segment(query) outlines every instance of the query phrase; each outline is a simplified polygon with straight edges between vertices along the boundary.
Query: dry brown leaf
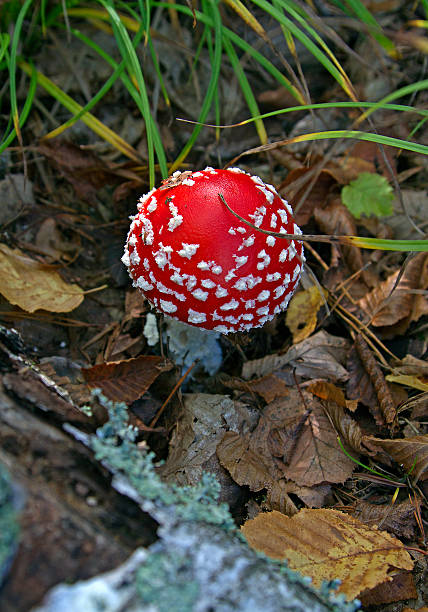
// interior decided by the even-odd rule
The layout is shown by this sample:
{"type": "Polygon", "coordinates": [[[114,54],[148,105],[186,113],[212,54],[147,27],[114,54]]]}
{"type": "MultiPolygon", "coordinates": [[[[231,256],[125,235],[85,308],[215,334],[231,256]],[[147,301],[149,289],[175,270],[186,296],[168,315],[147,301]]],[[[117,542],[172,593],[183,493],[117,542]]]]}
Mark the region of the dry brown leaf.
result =
{"type": "Polygon", "coordinates": [[[69,312],[78,307],[84,299],[83,290],[76,284],[66,283],[61,277],[56,270],[49,268],[30,258],[18,249],[11,249],[6,245],[0,243],[0,292],[10,303],[18,306],[24,310],[31,313],[41,309],[51,312],[69,312]]]}
{"type": "Polygon", "coordinates": [[[384,374],[374,357],[373,353],[361,334],[357,334],[355,338],[354,344],[363,366],[366,371],[375,390],[379,408],[373,411],[376,421],[378,425],[391,424],[395,420],[396,412],[393,398],[390,390],[385,380],[384,374]]]}
{"type": "Polygon", "coordinates": [[[310,379],[321,378],[336,382],[342,382],[348,380],[348,373],[344,366],[349,348],[349,343],[346,339],[334,336],[322,330],[293,346],[283,355],[272,354],[260,359],[248,361],[243,364],[242,375],[243,379],[250,379],[253,375],[260,377],[289,366],[290,371],[299,376],[310,379]]]}
{"type": "Polygon", "coordinates": [[[359,598],[364,608],[371,606],[375,606],[410,599],[415,599],[418,595],[416,589],[415,581],[412,573],[408,571],[401,571],[393,575],[392,580],[381,584],[360,594],[359,598]]]}
{"type": "Polygon", "coordinates": [[[339,590],[350,600],[358,596],[361,592],[391,579],[391,573],[397,569],[411,570],[414,566],[411,558],[400,541],[385,532],[370,528],[359,521],[339,511],[328,509],[311,510],[305,509],[289,519],[277,511],[261,514],[245,523],[241,529],[250,546],[274,559],[286,559],[290,568],[312,577],[315,587],[319,587],[323,580],[341,579],[339,590]]]}
{"type": "Polygon", "coordinates": [[[364,368],[360,358],[354,346],[348,354],[347,365],[347,369],[349,373],[349,379],[346,384],[346,395],[352,399],[362,403],[366,406],[373,410],[377,407],[377,399],[374,387],[367,372],[364,368]]]}
{"type": "Polygon", "coordinates": [[[321,403],[306,392],[302,392],[305,403],[297,389],[291,387],[287,396],[266,406],[254,431],[243,439],[229,432],[217,449],[217,453],[222,464],[229,471],[236,482],[247,485],[254,490],[271,487],[271,482],[285,477],[301,486],[311,486],[327,482],[336,483],[343,482],[351,475],[355,465],[342,451],[337,441],[337,434],[325,414],[321,403]]]}
{"type": "Polygon", "coordinates": [[[159,356],[150,356],[144,355],[135,358],[117,362],[107,362],[86,369],[82,367],[82,373],[88,385],[93,388],[100,388],[107,397],[114,401],[121,401],[129,404],[142,396],[161,373],[172,369],[173,364],[159,356]]]}
{"type": "Polygon", "coordinates": [[[363,500],[358,500],[355,507],[351,513],[352,515],[363,523],[371,527],[376,526],[389,532],[399,538],[403,538],[410,539],[414,536],[416,524],[414,512],[416,507],[409,501],[395,504],[373,504],[363,500]]]}
{"type": "Polygon", "coordinates": [[[94,203],[96,202],[96,191],[107,184],[117,183],[119,179],[115,174],[113,163],[110,166],[88,148],[83,149],[77,145],[60,138],[54,138],[56,139],[44,140],[38,145],[38,152],[46,157],[72,185],[80,199],[94,203]]]}
{"type": "MultiPolygon", "coordinates": [[[[358,234],[354,218],[348,210],[343,204],[340,199],[336,199],[328,204],[328,206],[323,208],[319,207],[316,208],[314,214],[315,219],[322,233],[326,234],[341,235],[356,235],[358,234]]],[[[341,249],[347,266],[352,273],[362,269],[364,265],[361,251],[358,247],[346,246],[341,249]]],[[[336,249],[335,245],[332,249],[336,249]]]]}
{"type": "Polygon", "coordinates": [[[404,374],[413,374],[420,375],[424,376],[428,378],[428,361],[420,359],[408,354],[400,361],[399,371],[404,374]]]}
{"type": "Polygon", "coordinates": [[[301,291],[294,295],[288,307],[286,315],[286,323],[293,335],[293,343],[295,344],[302,341],[312,334],[316,327],[317,323],[317,315],[320,309],[326,302],[327,293],[324,289],[322,294],[318,286],[314,285],[309,289],[301,291]]]}
{"type": "Polygon", "coordinates": [[[391,440],[372,439],[373,443],[379,446],[389,454],[398,464],[402,465],[408,473],[411,469],[410,478],[415,482],[420,479],[425,480],[428,476],[427,470],[428,468],[428,434],[423,435],[419,435],[407,438],[391,440]]]}
{"type": "Polygon", "coordinates": [[[283,480],[280,480],[273,483],[271,487],[268,490],[266,504],[270,510],[276,510],[287,516],[292,516],[298,513],[298,509],[292,500],[289,495],[290,490],[289,484],[293,483],[287,483],[283,480]]]}
{"type": "Polygon", "coordinates": [[[366,436],[364,436],[359,425],[355,420],[345,413],[343,407],[334,402],[328,401],[324,401],[322,404],[326,413],[330,419],[337,433],[340,437],[342,442],[357,453],[362,453],[366,455],[370,455],[374,454],[371,450],[364,445],[366,436]]]}
{"type": "Polygon", "coordinates": [[[125,320],[139,317],[148,310],[147,303],[144,298],[140,291],[136,289],[132,289],[127,292],[125,298],[125,320]]]}
{"type": "Polygon", "coordinates": [[[376,327],[390,327],[400,323],[400,333],[404,333],[411,321],[415,321],[421,316],[428,313],[428,303],[425,295],[416,295],[411,292],[415,290],[425,290],[428,286],[428,253],[420,253],[409,262],[397,286],[395,287],[399,271],[392,274],[358,302],[359,307],[369,316],[372,325],[376,327]]]}
{"type": "Polygon", "coordinates": [[[427,391],[407,400],[400,408],[400,412],[405,409],[411,409],[411,419],[425,418],[428,413],[428,391],[427,391]]]}
{"type": "MultiPolygon", "coordinates": [[[[282,432],[292,433],[292,418],[286,426],[286,421],[275,423],[283,426],[283,430],[272,428],[272,422],[278,414],[278,401],[273,407],[272,414],[260,422],[253,435],[241,436],[234,432],[227,432],[217,447],[217,455],[223,467],[227,469],[235,481],[241,485],[247,485],[253,491],[267,490],[267,506],[290,516],[297,512],[297,508],[289,496],[291,492],[309,506],[322,506],[331,490],[331,486],[323,485],[311,487],[302,487],[291,481],[287,482],[283,479],[283,463],[274,456],[272,452],[286,452],[286,444],[278,449],[277,444],[282,432]]],[[[293,430],[299,429],[299,423],[297,419],[293,430]]],[[[295,436],[291,435],[290,439],[292,443],[295,436]]]]}
{"type": "Polygon", "coordinates": [[[363,141],[357,141],[350,151],[350,156],[373,164],[373,171],[380,171],[389,181],[391,178],[391,171],[390,173],[389,164],[395,174],[396,166],[397,150],[389,146],[382,147],[382,151],[376,143],[363,141]],[[388,158],[389,165],[385,163],[384,154],[388,158]]]}
{"type": "Polygon", "coordinates": [[[217,455],[222,466],[226,468],[237,484],[249,486],[251,490],[256,492],[269,487],[272,480],[268,467],[262,463],[261,457],[249,449],[249,445],[247,437],[243,437],[234,431],[229,431],[225,435],[217,447],[217,455]]]}
{"type": "Polygon", "coordinates": [[[67,240],[64,234],[60,229],[55,219],[51,217],[47,217],[41,224],[37,232],[35,240],[35,244],[40,252],[49,256],[53,260],[59,261],[63,259],[66,261],[71,261],[75,256],[79,246],[76,238],[74,238],[74,242],[67,240]]]}
{"type": "Polygon", "coordinates": [[[335,385],[325,381],[319,380],[311,383],[306,389],[321,399],[332,401],[346,409],[354,413],[358,405],[358,400],[347,400],[342,390],[335,385]]]}
{"type": "Polygon", "coordinates": [[[343,483],[352,473],[356,464],[344,454],[337,441],[337,434],[326,415],[322,405],[318,400],[303,392],[310,412],[306,419],[304,426],[300,429],[296,443],[289,461],[283,468],[284,475],[298,484],[304,486],[311,486],[325,482],[332,483],[343,483]]]}
{"type": "Polygon", "coordinates": [[[331,190],[335,183],[335,179],[327,170],[321,170],[314,185],[306,196],[302,205],[296,210],[296,206],[304,194],[314,175],[314,168],[301,167],[291,170],[284,181],[280,185],[279,190],[280,194],[284,196],[290,204],[295,210],[295,220],[298,225],[305,225],[311,218],[315,207],[321,202],[325,202],[331,190]]]}
{"type": "Polygon", "coordinates": [[[398,367],[394,368],[392,373],[386,376],[386,380],[427,392],[428,390],[428,363],[424,360],[419,359],[407,354],[398,367]]]}
{"type": "Polygon", "coordinates": [[[169,445],[168,459],[159,469],[162,477],[184,486],[197,484],[200,480],[204,471],[213,471],[217,446],[224,435],[229,422],[233,422],[238,429],[247,427],[250,416],[245,405],[224,395],[201,393],[192,393],[183,395],[182,410],[173,432],[169,445]]]}
{"type": "Polygon", "coordinates": [[[278,398],[286,396],[288,392],[287,386],[283,380],[272,374],[271,374],[260,379],[245,383],[246,387],[259,395],[268,403],[269,403],[278,398]]]}

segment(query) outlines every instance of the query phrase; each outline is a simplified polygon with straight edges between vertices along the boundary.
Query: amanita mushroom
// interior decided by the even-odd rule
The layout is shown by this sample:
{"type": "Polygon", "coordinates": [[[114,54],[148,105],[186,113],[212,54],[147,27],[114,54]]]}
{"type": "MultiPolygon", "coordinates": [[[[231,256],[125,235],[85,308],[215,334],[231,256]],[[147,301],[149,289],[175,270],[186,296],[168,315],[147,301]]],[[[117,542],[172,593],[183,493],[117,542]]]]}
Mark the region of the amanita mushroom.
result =
{"type": "Polygon", "coordinates": [[[252,176],[238,168],[218,170],[208,167],[202,171],[175,173],[159,188],[153,190],[139,199],[137,216],[133,217],[122,260],[127,267],[134,284],[157,310],[191,325],[224,333],[244,331],[261,326],[286,308],[299,280],[304,259],[302,242],[268,235],[257,229],[288,234],[302,234],[293,220],[291,207],[278,194],[273,186],[266,184],[257,176],[252,176]],[[229,211],[225,203],[236,213],[255,227],[249,226],[229,211]]]}

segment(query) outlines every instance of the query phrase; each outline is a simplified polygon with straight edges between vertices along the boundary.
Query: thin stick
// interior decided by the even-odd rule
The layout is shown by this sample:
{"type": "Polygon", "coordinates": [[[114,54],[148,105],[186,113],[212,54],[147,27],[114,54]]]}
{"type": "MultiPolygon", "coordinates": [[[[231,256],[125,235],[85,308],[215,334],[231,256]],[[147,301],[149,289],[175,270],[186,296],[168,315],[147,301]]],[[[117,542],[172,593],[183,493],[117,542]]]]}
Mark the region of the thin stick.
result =
{"type": "Polygon", "coordinates": [[[164,411],[166,407],[175,393],[184,381],[190,372],[196,364],[194,361],[178,381],[162,405],[158,412],[152,420],[148,427],[153,428],[164,411]]]}

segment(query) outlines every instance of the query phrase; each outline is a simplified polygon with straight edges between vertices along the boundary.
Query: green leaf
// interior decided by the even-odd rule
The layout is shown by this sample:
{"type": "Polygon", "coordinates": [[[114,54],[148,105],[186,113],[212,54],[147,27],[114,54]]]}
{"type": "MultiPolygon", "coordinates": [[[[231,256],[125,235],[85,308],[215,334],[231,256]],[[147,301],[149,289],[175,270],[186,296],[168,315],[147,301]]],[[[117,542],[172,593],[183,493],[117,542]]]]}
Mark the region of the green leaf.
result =
{"type": "Polygon", "coordinates": [[[377,174],[366,172],[360,174],[357,178],[348,185],[343,187],[341,195],[343,203],[356,218],[360,218],[362,214],[367,216],[374,215],[379,217],[391,215],[393,211],[392,202],[394,197],[392,188],[385,177],[377,174]]]}

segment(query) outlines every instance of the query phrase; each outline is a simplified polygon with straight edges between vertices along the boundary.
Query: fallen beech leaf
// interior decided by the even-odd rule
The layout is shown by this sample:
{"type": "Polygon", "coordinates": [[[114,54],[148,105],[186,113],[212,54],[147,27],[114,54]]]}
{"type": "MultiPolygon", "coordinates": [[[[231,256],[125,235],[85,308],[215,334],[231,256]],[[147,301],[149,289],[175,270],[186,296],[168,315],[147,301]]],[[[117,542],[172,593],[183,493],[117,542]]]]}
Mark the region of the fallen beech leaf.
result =
{"type": "Polygon", "coordinates": [[[257,380],[251,381],[245,383],[246,387],[259,395],[268,403],[269,403],[278,398],[286,396],[288,392],[287,386],[283,380],[272,374],[257,380]]]}
{"type": "Polygon", "coordinates": [[[358,404],[358,400],[347,400],[342,390],[333,384],[325,381],[319,380],[320,381],[315,381],[309,385],[306,389],[321,399],[332,401],[344,408],[346,408],[353,413],[357,408],[358,404]]]}
{"type": "Polygon", "coordinates": [[[268,503],[274,508],[290,514],[297,510],[288,495],[292,493],[309,505],[316,505],[330,493],[327,483],[344,482],[352,473],[355,463],[344,454],[337,442],[337,434],[327,418],[319,401],[306,392],[302,392],[304,400],[297,389],[290,387],[286,396],[266,406],[255,429],[251,432],[242,436],[232,431],[227,432],[217,447],[217,455],[221,464],[238,484],[248,486],[252,491],[268,490],[268,503]],[[308,488],[323,484],[315,491],[308,488]],[[284,476],[289,482],[284,482],[284,476]]]}
{"type": "Polygon", "coordinates": [[[428,253],[420,253],[409,262],[397,286],[395,286],[399,274],[399,270],[388,277],[358,302],[359,307],[370,317],[371,324],[376,327],[388,327],[400,323],[400,333],[404,333],[411,321],[416,321],[421,316],[428,313],[428,304],[425,296],[412,294],[412,290],[425,290],[428,286],[428,253]]]}
{"type": "Polygon", "coordinates": [[[409,375],[399,374],[395,375],[391,374],[385,377],[387,381],[392,382],[414,388],[423,391],[428,392],[428,380],[426,379],[424,380],[413,375],[409,375]]]}
{"type": "Polygon", "coordinates": [[[366,455],[373,455],[374,453],[364,445],[365,438],[358,423],[355,420],[345,413],[343,407],[332,401],[324,401],[323,404],[324,409],[334,426],[337,433],[346,445],[357,453],[362,453],[366,455]]]}
{"type": "Polygon", "coordinates": [[[363,523],[371,527],[377,526],[386,531],[399,538],[411,539],[415,533],[416,522],[414,513],[415,509],[414,505],[409,501],[393,504],[373,504],[359,499],[356,506],[351,512],[352,515],[363,523]]]}
{"type": "Polygon", "coordinates": [[[377,605],[390,603],[410,599],[415,599],[418,595],[416,590],[415,581],[412,573],[408,571],[401,571],[392,576],[392,580],[381,584],[360,594],[359,598],[364,608],[377,605]]]}
{"type": "Polygon", "coordinates": [[[195,485],[200,481],[204,471],[213,471],[214,465],[212,460],[216,454],[216,448],[225,433],[228,421],[232,421],[238,426],[244,426],[246,414],[244,405],[224,395],[200,393],[183,394],[183,402],[182,411],[174,429],[169,445],[168,459],[160,468],[159,472],[164,479],[171,480],[182,486],[195,485]]]}
{"type": "Polygon", "coordinates": [[[100,388],[107,397],[114,401],[121,401],[129,404],[143,396],[146,391],[161,373],[172,369],[173,364],[159,356],[150,356],[144,355],[139,357],[117,362],[108,362],[97,365],[90,368],[82,368],[82,373],[88,385],[93,388],[100,388]]]}
{"type": "MultiPolygon", "coordinates": [[[[267,490],[267,506],[289,516],[299,511],[289,496],[290,492],[298,497],[307,505],[319,507],[323,505],[331,490],[330,485],[322,485],[311,487],[301,487],[290,481],[286,482],[282,477],[282,472],[266,443],[264,447],[258,436],[242,436],[230,430],[225,435],[217,448],[217,455],[221,464],[238,484],[247,486],[253,491],[267,490]],[[253,450],[255,446],[259,446],[259,452],[253,450]]],[[[266,423],[262,422],[259,429],[266,430],[266,423]]],[[[269,441],[270,430],[267,430],[267,441],[269,441]]]]}
{"type": "Polygon", "coordinates": [[[376,413],[377,401],[376,393],[368,373],[364,367],[354,345],[349,353],[346,365],[349,373],[349,378],[346,384],[346,394],[351,400],[355,400],[370,408],[373,413],[376,413]]]}
{"type": "Polygon", "coordinates": [[[327,293],[324,289],[321,294],[321,290],[314,284],[310,289],[302,291],[294,295],[288,307],[286,317],[286,323],[293,335],[293,344],[298,343],[310,336],[315,329],[317,324],[317,315],[319,310],[326,302],[327,293]]]}
{"type": "Polygon", "coordinates": [[[420,359],[408,354],[401,360],[400,365],[398,369],[400,373],[405,374],[414,374],[424,376],[428,378],[428,361],[420,359]]]}
{"type": "Polygon", "coordinates": [[[57,138],[48,140],[42,140],[38,147],[38,152],[45,156],[50,162],[72,185],[80,199],[94,203],[96,202],[96,194],[99,189],[107,184],[117,183],[119,180],[119,172],[116,173],[114,169],[119,167],[105,162],[93,151],[87,148],[82,148],[62,138],[57,138]]]}
{"type": "Polygon", "coordinates": [[[375,390],[379,408],[376,406],[374,413],[375,419],[378,425],[392,424],[396,416],[396,412],[392,395],[390,389],[386,383],[384,375],[380,367],[375,359],[371,350],[361,334],[357,334],[355,338],[354,344],[363,366],[370,378],[372,384],[375,390]]]}
{"type": "Polygon", "coordinates": [[[329,509],[304,509],[290,519],[276,511],[260,514],[243,525],[241,529],[250,546],[272,558],[287,560],[290,569],[297,570],[303,575],[312,577],[315,587],[319,587],[323,580],[341,579],[339,590],[350,600],[358,596],[361,592],[391,579],[391,572],[397,569],[411,570],[414,566],[411,558],[400,541],[383,531],[371,528],[344,513],[329,509]]]}
{"type": "Polygon", "coordinates": [[[412,481],[417,482],[421,477],[424,481],[428,476],[427,470],[428,468],[428,434],[399,439],[387,440],[370,438],[373,443],[380,446],[398,463],[402,465],[407,472],[411,471],[410,477],[412,481]]]}
{"type": "Polygon", "coordinates": [[[30,313],[40,309],[52,312],[69,312],[78,307],[84,299],[83,290],[76,284],[69,284],[64,281],[56,270],[51,269],[32,259],[18,249],[11,249],[6,245],[0,243],[0,293],[11,303],[30,313]]]}
{"type": "Polygon", "coordinates": [[[392,168],[394,173],[396,173],[396,168],[397,150],[389,146],[384,147],[380,151],[378,144],[366,141],[357,141],[349,152],[350,157],[356,157],[372,164],[374,172],[378,171],[382,174],[390,181],[391,176],[391,172],[390,168],[392,168]],[[388,165],[385,161],[384,157],[385,153],[388,160],[388,165]]]}
{"type": "Polygon", "coordinates": [[[425,418],[428,413],[428,391],[407,400],[400,408],[400,412],[405,409],[411,409],[411,419],[425,418]]]}
{"type": "Polygon", "coordinates": [[[283,480],[280,480],[273,483],[271,487],[268,490],[266,501],[269,509],[278,511],[287,516],[292,516],[298,513],[298,508],[289,496],[289,492],[294,492],[289,485],[293,485],[295,483],[288,483],[283,480]]]}
{"type": "Polygon", "coordinates": [[[310,379],[322,377],[333,382],[346,381],[349,377],[344,365],[349,348],[349,343],[346,339],[334,336],[322,330],[293,346],[284,355],[269,355],[263,358],[245,362],[242,371],[242,377],[247,380],[254,376],[260,377],[288,366],[295,375],[310,379]]]}
{"type": "Polygon", "coordinates": [[[229,431],[225,435],[217,447],[217,455],[221,464],[228,470],[232,477],[238,484],[249,486],[251,490],[256,492],[268,487],[272,479],[268,467],[262,463],[261,457],[248,448],[248,438],[240,436],[237,432],[229,431]]]}
{"type": "Polygon", "coordinates": [[[298,434],[298,438],[289,461],[282,469],[286,477],[303,486],[311,486],[325,482],[332,483],[343,483],[352,473],[356,464],[344,454],[337,441],[337,434],[326,415],[322,405],[318,400],[303,392],[308,408],[310,412],[298,434]]]}

